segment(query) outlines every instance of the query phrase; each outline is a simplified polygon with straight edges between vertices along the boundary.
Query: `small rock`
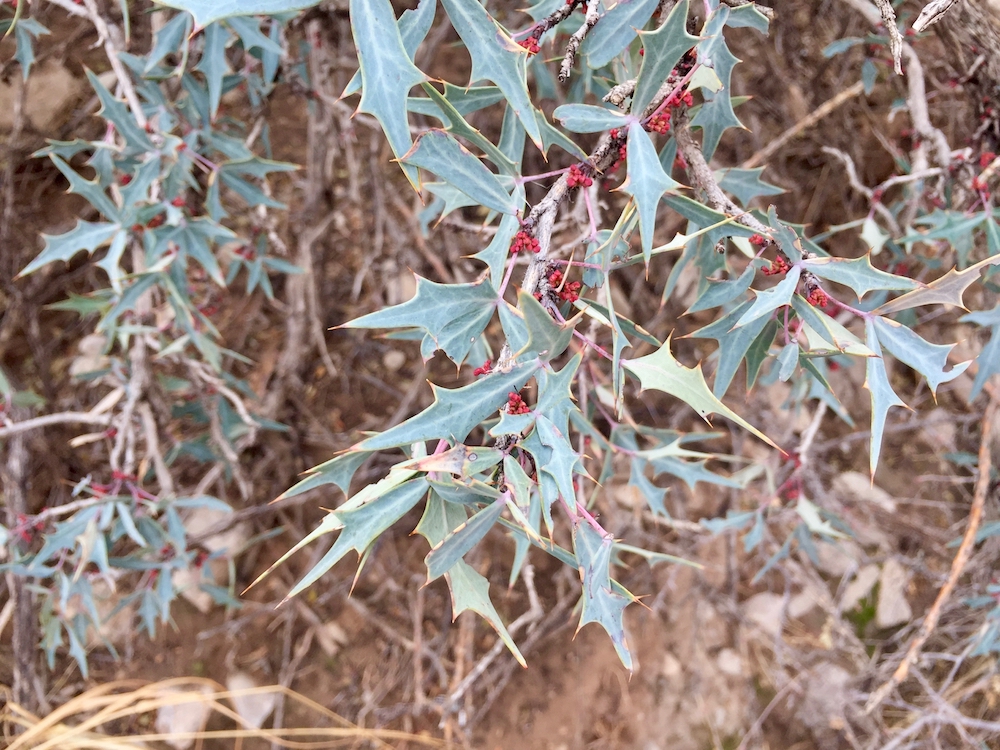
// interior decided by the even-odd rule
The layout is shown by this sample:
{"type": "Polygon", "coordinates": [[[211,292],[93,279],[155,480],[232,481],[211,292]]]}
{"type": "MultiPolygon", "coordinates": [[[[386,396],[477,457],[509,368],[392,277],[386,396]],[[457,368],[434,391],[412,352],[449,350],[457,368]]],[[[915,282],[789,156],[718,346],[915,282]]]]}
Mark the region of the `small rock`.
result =
{"type": "Polygon", "coordinates": [[[810,586],[808,586],[798,593],[790,598],[787,612],[789,617],[793,619],[800,620],[813,609],[821,605],[824,598],[823,593],[810,586]]]}
{"type": "Polygon", "coordinates": [[[837,542],[828,542],[816,539],[815,543],[819,560],[818,569],[827,575],[837,578],[842,577],[855,568],[861,557],[861,551],[855,543],[849,540],[841,540],[837,542]]]}
{"type": "Polygon", "coordinates": [[[733,676],[742,676],[744,673],[744,664],[742,658],[734,649],[726,648],[720,651],[717,657],[717,663],[720,670],[724,673],[733,676]]]}
{"type": "Polygon", "coordinates": [[[347,634],[343,628],[336,622],[331,621],[320,625],[315,626],[314,630],[316,639],[321,648],[327,656],[331,658],[337,654],[343,646],[347,644],[349,640],[347,634]]]}
{"type": "Polygon", "coordinates": [[[200,700],[198,696],[208,696],[212,691],[206,686],[202,685],[189,690],[172,687],[162,689],[159,693],[158,698],[168,700],[175,695],[192,695],[191,700],[171,702],[161,706],[157,711],[156,728],[157,733],[168,735],[182,735],[177,739],[168,739],[164,742],[177,750],[186,750],[194,745],[196,738],[182,736],[203,731],[207,723],[211,710],[206,700],[200,700]]]}
{"type": "Polygon", "coordinates": [[[842,719],[849,698],[848,691],[851,674],[841,667],[834,664],[827,663],[818,665],[811,673],[805,684],[805,696],[800,709],[795,713],[812,731],[822,734],[829,732],[832,725],[842,719]]]}
{"type": "Polygon", "coordinates": [[[878,579],[880,571],[877,565],[869,564],[860,569],[854,578],[847,586],[842,595],[840,607],[842,611],[851,611],[869,594],[878,579]]]}
{"type": "Polygon", "coordinates": [[[912,617],[912,610],[905,596],[905,590],[910,578],[910,571],[904,567],[895,558],[890,558],[884,563],[880,579],[880,587],[876,611],[876,623],[879,628],[889,628],[908,623],[912,617]]]}
{"type": "Polygon", "coordinates": [[[271,714],[277,704],[277,696],[275,692],[256,691],[257,683],[247,674],[243,672],[233,673],[227,680],[226,685],[229,691],[240,693],[232,697],[233,704],[237,712],[246,725],[254,729],[260,728],[271,714]]]}
{"type": "Polygon", "coordinates": [[[772,637],[776,637],[780,634],[782,627],[782,596],[771,592],[763,592],[752,597],[743,604],[744,615],[766,634],[772,637]]]}
{"type": "Polygon", "coordinates": [[[394,373],[400,370],[406,361],[406,356],[402,351],[396,350],[390,350],[383,355],[383,365],[387,371],[394,373]]]}

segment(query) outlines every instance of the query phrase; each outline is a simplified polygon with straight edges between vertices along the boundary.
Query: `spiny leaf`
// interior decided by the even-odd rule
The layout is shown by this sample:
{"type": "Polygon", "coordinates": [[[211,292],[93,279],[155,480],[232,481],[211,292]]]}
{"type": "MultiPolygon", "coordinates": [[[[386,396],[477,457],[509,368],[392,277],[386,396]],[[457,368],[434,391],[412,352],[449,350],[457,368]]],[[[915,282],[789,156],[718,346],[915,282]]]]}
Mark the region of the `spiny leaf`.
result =
{"type": "Polygon", "coordinates": [[[764,167],[752,169],[745,169],[731,168],[719,170],[715,173],[716,178],[723,189],[735,195],[740,202],[746,205],[756,197],[768,196],[782,194],[785,190],[775,185],[765,182],[761,178],[764,167]]]}
{"type": "Polygon", "coordinates": [[[471,518],[449,532],[441,542],[433,546],[425,559],[428,583],[448,572],[477,544],[481,541],[498,520],[506,505],[504,499],[498,499],[481,510],[471,518]]]}
{"type": "Polygon", "coordinates": [[[881,450],[881,445],[887,414],[890,408],[894,406],[906,407],[905,403],[899,398],[890,385],[873,321],[870,319],[866,321],[866,345],[877,355],[866,360],[866,378],[864,387],[870,391],[871,398],[872,420],[870,450],[870,473],[874,476],[881,450]]]}
{"type": "Polygon", "coordinates": [[[799,266],[794,266],[787,273],[785,278],[774,287],[761,291],[755,290],[756,298],[751,306],[736,323],[736,327],[743,326],[759,318],[769,314],[775,310],[790,303],[798,283],[801,273],[799,266]]]}
{"type": "Polygon", "coordinates": [[[447,131],[463,138],[482,150],[489,159],[504,173],[512,177],[518,176],[519,172],[516,164],[505,155],[502,151],[468,123],[454,106],[430,83],[424,82],[421,86],[438,108],[444,123],[448,126],[447,131]]]}
{"type": "Polygon", "coordinates": [[[551,450],[547,461],[536,461],[539,471],[553,479],[561,495],[571,506],[575,504],[574,476],[578,471],[580,464],[580,456],[573,449],[566,434],[562,433],[550,419],[540,415],[536,419],[536,432],[541,443],[551,450]]]}
{"type": "Polygon", "coordinates": [[[755,276],[756,268],[753,264],[749,264],[739,277],[725,280],[718,280],[708,279],[709,284],[707,288],[686,312],[687,315],[723,305],[744,294],[749,288],[755,276]]]}
{"type": "Polygon", "coordinates": [[[110,241],[121,229],[120,224],[106,223],[95,223],[77,220],[77,224],[72,230],[60,235],[41,235],[45,241],[45,246],[41,253],[18,274],[18,278],[29,274],[50,263],[57,261],[68,262],[78,252],[82,250],[90,253],[110,241]]]}
{"type": "Polygon", "coordinates": [[[675,189],[681,185],[667,175],[658,161],[655,148],[646,132],[638,122],[633,122],[629,127],[627,141],[629,156],[627,163],[627,179],[619,189],[632,196],[636,203],[640,219],[640,232],[643,256],[647,266],[651,256],[657,206],[664,193],[675,189]]]}
{"type": "Polygon", "coordinates": [[[965,290],[978,279],[983,268],[988,265],[1000,265],[1000,255],[987,258],[961,271],[952,268],[943,276],[931,282],[924,287],[907,293],[881,306],[874,311],[874,315],[887,315],[923,305],[936,304],[952,305],[965,309],[963,298],[965,290]]]}
{"type": "Polygon", "coordinates": [[[48,156],[67,179],[70,185],[69,192],[80,195],[105,216],[112,219],[120,220],[120,210],[104,191],[97,180],[91,181],[85,179],[60,157],[53,153],[48,156]]]}
{"type": "Polygon", "coordinates": [[[606,107],[582,104],[564,104],[555,109],[552,116],[559,121],[562,126],[571,132],[586,133],[600,132],[614,128],[624,127],[628,121],[627,117],[618,110],[606,107]]]}
{"type": "Polygon", "coordinates": [[[487,247],[470,257],[475,258],[487,264],[490,270],[490,278],[493,288],[498,291],[503,279],[505,264],[510,253],[510,246],[513,239],[520,227],[520,220],[516,215],[506,214],[501,217],[500,223],[495,234],[487,247]]]}
{"type": "Polygon", "coordinates": [[[658,4],[658,0],[621,0],[600,18],[598,24],[599,32],[588,34],[582,46],[582,51],[586,58],[588,66],[593,69],[602,68],[621,53],[634,39],[638,30],[644,27],[658,4]]]}
{"type": "Polygon", "coordinates": [[[573,532],[574,549],[577,557],[582,584],[582,610],[578,630],[588,623],[597,623],[607,631],[623,665],[632,671],[632,658],[627,643],[623,623],[624,608],[635,600],[613,590],[610,575],[610,562],[614,539],[609,535],[603,536],[583,520],[577,520],[573,532]]]}
{"type": "Polygon", "coordinates": [[[503,460],[503,453],[498,450],[460,444],[444,452],[412,459],[398,466],[405,468],[410,468],[425,472],[446,472],[457,476],[469,478],[495,466],[503,460]]]}
{"type": "Polygon", "coordinates": [[[478,0],[441,0],[453,25],[472,57],[471,83],[481,80],[492,80],[503,92],[509,104],[517,114],[530,138],[541,150],[542,141],[535,113],[526,84],[527,51],[515,43],[492,17],[478,0]]]}
{"type": "Polygon", "coordinates": [[[438,284],[416,275],[417,286],[416,295],[406,302],[374,312],[344,324],[344,328],[417,328],[425,332],[421,350],[425,360],[430,358],[435,350],[442,349],[456,364],[461,365],[471,348],[473,342],[483,331],[491,318],[498,301],[495,290],[487,280],[462,284],[438,284]]]}
{"type": "Polygon", "coordinates": [[[509,372],[496,372],[482,377],[470,385],[452,390],[444,389],[432,384],[434,403],[422,412],[385,432],[371,437],[354,446],[359,450],[379,450],[447,436],[458,442],[464,442],[470,432],[505,403],[509,393],[519,391],[540,366],[537,361],[513,366],[509,372]]]}
{"type": "Polygon", "coordinates": [[[983,348],[977,360],[978,368],[969,397],[970,402],[977,397],[988,379],[1000,371],[1000,304],[992,310],[970,313],[961,317],[960,322],[968,322],[983,326],[990,326],[992,330],[990,340],[983,348]]]}
{"type": "Polygon", "coordinates": [[[876,355],[854,335],[834,318],[817,310],[799,295],[795,295],[792,300],[792,308],[807,327],[807,337],[810,331],[831,346],[825,348],[817,342],[810,341],[810,349],[822,349],[826,351],[836,351],[855,356],[871,357],[876,355]]]}
{"type": "Polygon", "coordinates": [[[655,389],[673,395],[691,406],[704,418],[713,413],[721,414],[740,425],[764,441],[776,448],[776,444],[730,409],[711,393],[705,381],[700,364],[694,368],[687,368],[675,359],[670,350],[671,341],[669,340],[656,352],[634,360],[622,360],[622,366],[640,379],[642,390],[655,389]]]}
{"type": "Polygon", "coordinates": [[[895,358],[908,365],[925,377],[935,397],[938,385],[948,382],[959,376],[971,364],[971,360],[956,365],[946,373],[944,368],[947,364],[948,355],[955,345],[939,345],[929,343],[909,328],[889,319],[878,317],[872,322],[880,342],[895,358]]]}
{"type": "Polygon", "coordinates": [[[578,410],[573,398],[572,387],[576,373],[582,361],[582,354],[576,353],[559,372],[551,370],[551,365],[541,368],[536,375],[538,394],[535,411],[543,415],[554,424],[561,434],[568,435],[568,423],[570,415],[578,410]]]}
{"type": "MultiPolygon", "coordinates": [[[[655,31],[639,32],[644,54],[632,99],[631,110],[635,115],[642,115],[683,55],[694,46],[698,38],[689,34],[686,27],[689,8],[689,0],[684,0],[675,4],[665,21],[655,31]]],[[[603,26],[600,33],[604,33],[603,26]]]]}
{"type": "Polygon", "coordinates": [[[512,199],[498,179],[481,161],[446,131],[432,130],[422,134],[407,154],[402,158],[403,162],[430,171],[480,204],[504,214],[516,214],[520,206],[512,199]]]}
{"type": "Polygon", "coordinates": [[[516,352],[518,359],[526,354],[539,357],[543,362],[549,362],[564,352],[572,340],[573,331],[581,316],[578,315],[565,323],[558,323],[534,296],[520,289],[518,296],[518,311],[522,316],[528,331],[528,341],[522,349],[516,352]]]}
{"type": "Polygon", "coordinates": [[[202,56],[195,68],[204,75],[208,89],[210,118],[214,121],[220,103],[223,85],[223,80],[230,70],[226,55],[226,45],[230,35],[219,23],[208,24],[204,31],[204,48],[202,56]]]}
{"type": "Polygon", "coordinates": [[[768,322],[769,318],[759,317],[745,326],[735,327],[735,322],[752,304],[748,300],[727,315],[687,336],[698,338],[713,338],[719,343],[719,360],[716,370],[713,391],[715,396],[721,398],[728,389],[741,363],[757,338],[768,322]]]}
{"type": "Polygon", "coordinates": [[[381,535],[415,506],[427,491],[428,487],[425,477],[419,477],[402,484],[383,495],[359,507],[346,510],[338,510],[333,513],[342,526],[341,532],[333,546],[324,556],[293,588],[286,596],[285,600],[293,597],[312,584],[342,558],[352,548],[360,555],[381,535]]]}
{"type": "Polygon", "coordinates": [[[718,8],[708,22],[702,33],[704,40],[698,44],[699,59],[711,61],[712,67],[722,84],[722,89],[713,93],[703,88],[705,101],[691,121],[692,126],[702,127],[703,132],[702,149],[707,160],[711,160],[723,132],[730,127],[743,127],[733,109],[731,95],[731,77],[733,68],[740,60],[731,52],[726,44],[723,32],[730,10],[728,6],[723,5],[718,8]]]}
{"type": "Polygon", "coordinates": [[[357,451],[349,451],[316,466],[309,470],[306,477],[280,495],[276,500],[285,500],[320,486],[335,484],[347,496],[351,480],[354,474],[361,465],[371,454],[367,452],[357,451]]]}
{"type": "MultiPolygon", "coordinates": [[[[436,0],[420,0],[416,9],[408,9],[403,12],[397,22],[402,43],[409,59],[413,60],[416,50],[426,37],[433,23],[436,10],[436,0]]],[[[339,97],[343,99],[361,90],[362,82],[361,71],[357,70],[339,97]]]]}
{"type": "MultiPolygon", "coordinates": [[[[412,144],[406,110],[408,91],[426,79],[425,75],[414,66],[403,44],[391,4],[388,0],[351,0],[350,7],[351,26],[357,50],[363,85],[358,111],[371,114],[377,118],[397,159],[407,153],[412,144]]],[[[416,169],[401,165],[408,180],[416,188],[418,184],[416,169]]]]}
{"type": "MultiPolygon", "coordinates": [[[[462,612],[468,610],[478,613],[494,628],[503,642],[523,667],[526,663],[489,598],[489,584],[487,580],[462,560],[458,560],[445,575],[452,594],[453,620],[462,612]]],[[[425,537],[432,547],[441,543],[452,529],[465,522],[465,514],[461,507],[445,501],[433,490],[428,497],[424,514],[415,531],[425,537]]]]}
{"type": "Polygon", "coordinates": [[[92,71],[86,70],[86,76],[97,94],[102,106],[99,114],[112,123],[125,140],[125,155],[156,151],[155,147],[144,129],[140,127],[126,105],[121,101],[115,98],[92,71]]]}
{"type": "Polygon", "coordinates": [[[872,266],[869,254],[855,259],[833,258],[824,258],[810,259],[802,261],[804,268],[818,276],[849,287],[855,292],[859,300],[868,292],[879,290],[897,291],[914,289],[920,286],[917,281],[876,269],[872,266]]]}
{"type": "Polygon", "coordinates": [[[319,4],[319,0],[154,0],[159,4],[191,12],[199,29],[213,22],[232,16],[261,15],[270,15],[308,8],[319,4]]]}

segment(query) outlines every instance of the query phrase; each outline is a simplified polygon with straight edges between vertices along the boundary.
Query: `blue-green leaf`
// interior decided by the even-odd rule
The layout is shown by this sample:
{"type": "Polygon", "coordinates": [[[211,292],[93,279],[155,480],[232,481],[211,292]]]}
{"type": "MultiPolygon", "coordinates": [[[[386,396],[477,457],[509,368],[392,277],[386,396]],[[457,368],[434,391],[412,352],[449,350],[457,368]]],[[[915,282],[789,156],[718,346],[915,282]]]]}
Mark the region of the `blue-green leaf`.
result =
{"type": "Polygon", "coordinates": [[[497,177],[474,155],[446,131],[432,130],[422,134],[409,152],[402,158],[403,162],[432,172],[444,181],[471,198],[477,203],[505,214],[515,214],[520,207],[507,192],[497,177]]]}
{"type": "Polygon", "coordinates": [[[565,104],[556,108],[552,115],[565,128],[573,132],[582,133],[600,132],[614,128],[624,127],[628,121],[627,117],[616,109],[583,104],[565,104]]]}
{"type": "Polygon", "coordinates": [[[603,536],[585,521],[576,521],[573,532],[573,542],[582,582],[582,610],[578,629],[591,622],[597,623],[607,631],[622,663],[627,669],[632,670],[632,657],[627,645],[623,622],[624,608],[635,600],[614,590],[610,576],[610,562],[614,541],[611,535],[603,536]]]}
{"type": "Polygon", "coordinates": [[[857,294],[859,300],[868,292],[879,290],[902,291],[915,289],[921,286],[917,281],[876,269],[871,264],[870,255],[866,255],[855,259],[835,258],[817,258],[802,261],[804,268],[818,276],[849,287],[857,294]]]}
{"type": "Polygon", "coordinates": [[[272,15],[312,7],[319,4],[319,0],[155,0],[157,3],[190,12],[199,28],[204,27],[215,21],[235,16],[260,15],[272,15]]]}
{"type": "Polygon", "coordinates": [[[595,33],[588,34],[582,46],[582,52],[586,57],[588,66],[593,69],[602,68],[621,53],[635,38],[638,30],[644,27],[658,5],[658,0],[620,0],[614,7],[600,18],[595,33]]]}
{"type": "Polygon", "coordinates": [[[449,532],[443,540],[432,547],[425,559],[427,570],[427,582],[431,582],[452,569],[489,531],[495,525],[506,505],[504,499],[498,499],[478,512],[471,518],[449,532]]]}
{"type": "Polygon", "coordinates": [[[634,375],[639,378],[643,390],[652,388],[677,397],[692,407],[704,418],[713,413],[721,414],[740,425],[767,443],[777,448],[771,440],[722,403],[709,389],[702,373],[700,364],[694,368],[687,368],[674,358],[670,350],[670,339],[657,352],[632,360],[622,360],[622,366],[634,375]]]}
{"type": "Polygon", "coordinates": [[[684,0],[675,4],[664,23],[654,31],[639,33],[644,53],[640,70],[632,98],[631,110],[637,117],[642,115],[683,55],[694,46],[698,38],[689,34],[686,27],[689,8],[689,0],[684,0]]]}
{"type": "MultiPolygon", "coordinates": [[[[417,8],[405,10],[398,20],[397,24],[404,49],[410,60],[413,60],[416,50],[426,37],[434,20],[436,9],[436,0],[420,0],[417,8]]],[[[345,98],[361,90],[362,82],[361,71],[357,70],[341,94],[341,98],[345,98]]]]}
{"type": "Polygon", "coordinates": [[[230,70],[225,52],[229,36],[228,31],[219,23],[214,23],[207,26],[204,30],[204,47],[201,59],[194,69],[201,71],[205,78],[208,89],[210,119],[215,120],[221,98],[224,78],[230,70]]]}
{"type": "MultiPolygon", "coordinates": [[[[379,122],[395,156],[400,158],[409,151],[412,143],[407,116],[407,99],[409,90],[426,79],[425,75],[414,66],[403,44],[389,0],[351,0],[350,9],[352,31],[357,49],[364,88],[357,111],[372,114],[379,122]]],[[[402,166],[404,173],[415,188],[418,184],[416,169],[402,166]]]]}
{"type": "Polygon", "coordinates": [[[542,149],[542,141],[535,113],[526,84],[527,51],[514,42],[478,0],[441,0],[453,26],[465,44],[472,59],[471,83],[483,80],[491,80],[502,90],[511,108],[516,112],[528,135],[538,147],[542,149]]]}
{"type": "Polygon", "coordinates": [[[343,527],[333,546],[323,557],[292,589],[286,596],[286,600],[296,595],[312,584],[342,558],[352,548],[360,555],[383,533],[414,507],[427,492],[428,486],[425,477],[418,477],[402,484],[358,507],[331,513],[343,527]]]}
{"type": "Polygon", "coordinates": [[[866,360],[866,379],[863,387],[869,390],[871,397],[872,420],[870,450],[870,473],[874,476],[881,450],[881,445],[887,414],[890,408],[894,406],[906,407],[905,403],[900,399],[890,385],[873,321],[870,319],[866,321],[866,345],[877,355],[866,360]]]}
{"type": "Polygon", "coordinates": [[[627,179],[619,189],[633,197],[639,213],[640,232],[643,256],[647,266],[651,256],[657,206],[664,193],[675,189],[681,185],[668,176],[660,164],[654,147],[648,135],[639,122],[633,122],[629,127],[627,141],[629,157],[627,164],[627,179]]]}
{"type": "Polygon", "coordinates": [[[451,391],[431,384],[435,401],[424,411],[383,433],[372,436],[354,446],[355,450],[380,450],[448,436],[456,442],[464,442],[472,430],[501,407],[507,400],[509,393],[519,391],[540,366],[537,361],[513,366],[509,372],[496,372],[482,377],[471,384],[451,391]]]}
{"type": "Polygon", "coordinates": [[[697,338],[714,338],[719,344],[719,360],[716,370],[713,391],[715,396],[721,398],[727,390],[741,363],[769,320],[765,317],[760,317],[743,326],[735,327],[735,323],[750,306],[749,300],[727,315],[688,335],[697,338]]]}
{"type": "Polygon", "coordinates": [[[18,277],[25,276],[54,261],[68,261],[78,252],[82,250],[90,253],[109,242],[121,229],[120,224],[106,223],[93,223],[77,219],[77,224],[72,230],[60,235],[41,235],[45,241],[45,246],[41,253],[19,273],[18,277]]]}
{"type": "Polygon", "coordinates": [[[118,208],[101,187],[98,181],[90,181],[85,179],[61,158],[55,154],[50,154],[50,158],[60,171],[67,179],[70,185],[69,192],[80,195],[105,216],[112,219],[120,219],[120,212],[118,208]]]}
{"type": "Polygon", "coordinates": [[[726,191],[734,195],[745,206],[756,197],[775,195],[785,193],[784,189],[761,180],[761,175],[765,167],[760,167],[753,169],[746,169],[730,168],[719,170],[715,173],[721,187],[726,191]]]}
{"type": "Polygon", "coordinates": [[[421,349],[426,360],[440,348],[457,364],[461,365],[476,339],[486,327],[498,302],[496,291],[486,279],[463,284],[439,284],[417,276],[417,288],[415,296],[404,303],[376,311],[344,324],[345,328],[418,328],[426,332],[421,349]]]}
{"type": "Polygon", "coordinates": [[[307,476],[279,496],[276,500],[283,500],[293,497],[320,486],[335,484],[347,496],[352,477],[361,465],[372,454],[362,451],[349,451],[307,470],[307,476]]]}
{"type": "Polygon", "coordinates": [[[702,147],[706,160],[711,160],[723,132],[730,127],[743,127],[733,109],[731,97],[731,76],[733,68],[740,60],[732,54],[725,42],[723,30],[730,12],[729,7],[722,5],[715,13],[706,25],[703,34],[704,39],[698,46],[699,59],[711,61],[712,67],[722,84],[722,89],[712,92],[703,88],[705,101],[691,121],[692,126],[702,127],[703,139],[702,147]]]}
{"type": "Polygon", "coordinates": [[[769,314],[775,310],[790,303],[798,283],[801,273],[799,266],[794,266],[787,273],[784,279],[775,286],[769,289],[761,291],[755,290],[756,298],[752,305],[736,323],[737,327],[745,325],[756,319],[769,314]]]}
{"type": "Polygon", "coordinates": [[[948,355],[955,345],[939,345],[929,343],[909,328],[887,318],[877,317],[872,321],[879,341],[895,358],[908,365],[925,377],[932,392],[936,397],[936,389],[940,384],[948,382],[959,376],[971,364],[971,360],[955,365],[949,372],[945,371],[948,355]]]}
{"type": "Polygon", "coordinates": [[[964,315],[959,321],[972,323],[982,326],[988,326],[992,328],[990,341],[983,347],[977,360],[978,370],[969,397],[970,402],[977,397],[988,379],[1000,371],[1000,304],[992,310],[975,312],[964,315]]]}

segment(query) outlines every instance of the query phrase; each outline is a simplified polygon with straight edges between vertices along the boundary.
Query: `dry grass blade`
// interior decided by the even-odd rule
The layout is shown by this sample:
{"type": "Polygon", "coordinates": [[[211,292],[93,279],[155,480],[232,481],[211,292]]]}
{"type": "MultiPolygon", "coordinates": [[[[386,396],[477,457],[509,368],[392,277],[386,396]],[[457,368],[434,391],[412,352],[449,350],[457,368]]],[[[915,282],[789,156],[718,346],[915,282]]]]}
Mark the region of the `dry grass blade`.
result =
{"type": "Polygon", "coordinates": [[[400,731],[369,729],[359,727],[302,694],[278,685],[235,690],[228,690],[212,680],[196,678],[178,678],[151,683],[135,680],[111,682],[86,691],[44,717],[37,716],[9,701],[0,715],[8,750],[131,750],[148,747],[146,743],[170,740],[233,740],[236,748],[245,739],[260,738],[271,742],[273,746],[290,750],[323,750],[351,745],[363,740],[378,747],[391,748],[390,742],[406,741],[421,747],[448,747],[447,743],[437,739],[400,731]],[[104,725],[156,711],[164,706],[200,702],[233,722],[235,728],[168,734],[124,734],[113,736],[99,731],[104,725]],[[236,697],[268,693],[280,694],[314,716],[311,727],[273,729],[249,727],[229,703],[236,697]]]}

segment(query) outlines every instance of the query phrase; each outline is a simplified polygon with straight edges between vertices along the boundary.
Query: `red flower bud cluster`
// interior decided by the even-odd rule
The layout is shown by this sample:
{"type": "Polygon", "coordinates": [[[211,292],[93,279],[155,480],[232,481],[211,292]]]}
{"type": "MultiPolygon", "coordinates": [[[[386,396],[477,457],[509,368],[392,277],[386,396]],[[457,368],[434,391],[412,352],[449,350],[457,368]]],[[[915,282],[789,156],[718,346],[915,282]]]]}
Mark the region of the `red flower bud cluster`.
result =
{"type": "Polygon", "coordinates": [[[783,257],[779,255],[772,262],[770,268],[766,268],[762,269],[763,273],[768,276],[775,275],[785,274],[791,267],[783,257]]]}
{"type": "Polygon", "coordinates": [[[991,151],[986,151],[981,154],[979,162],[981,168],[985,168],[996,158],[997,154],[991,151]]]}
{"type": "Polygon", "coordinates": [[[527,404],[523,400],[520,394],[515,392],[510,392],[508,395],[507,412],[514,415],[523,414],[527,414],[530,410],[527,404]]]}
{"type": "Polygon", "coordinates": [[[556,270],[549,275],[548,280],[550,287],[558,296],[560,300],[573,303],[579,298],[579,294],[583,286],[580,281],[564,282],[564,277],[562,271],[556,270]]]}
{"type": "Polygon", "coordinates": [[[492,363],[490,359],[486,359],[483,365],[475,369],[473,374],[477,377],[481,375],[490,374],[492,367],[492,363]]]}
{"type": "Polygon", "coordinates": [[[646,130],[658,133],[662,135],[666,134],[670,128],[670,116],[668,112],[667,112],[650,117],[645,126],[646,130]]]}
{"type": "Polygon", "coordinates": [[[766,245],[769,240],[763,236],[759,234],[754,234],[749,238],[749,242],[753,245],[758,247],[762,247],[766,245]]]}
{"type": "Polygon", "coordinates": [[[823,290],[818,287],[816,287],[811,290],[807,300],[810,304],[816,307],[825,308],[830,302],[828,295],[823,290]]]}
{"type": "Polygon", "coordinates": [[[538,253],[540,248],[537,238],[532,237],[528,232],[521,230],[514,237],[510,247],[510,252],[513,254],[524,251],[528,251],[538,253]]]}
{"type": "Polygon", "coordinates": [[[533,36],[530,36],[525,39],[518,42],[520,46],[527,50],[529,54],[536,54],[540,49],[537,37],[533,36]]]}
{"type": "Polygon", "coordinates": [[[582,187],[590,187],[593,183],[592,178],[584,173],[579,165],[574,165],[570,167],[567,179],[567,184],[569,188],[582,187]]]}

